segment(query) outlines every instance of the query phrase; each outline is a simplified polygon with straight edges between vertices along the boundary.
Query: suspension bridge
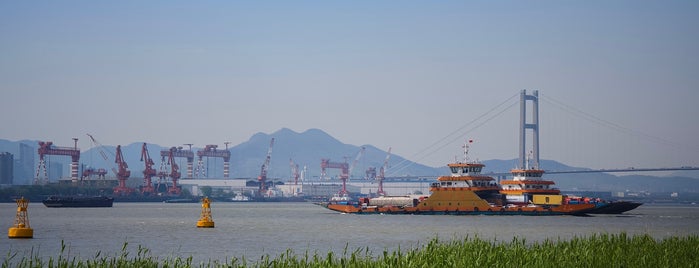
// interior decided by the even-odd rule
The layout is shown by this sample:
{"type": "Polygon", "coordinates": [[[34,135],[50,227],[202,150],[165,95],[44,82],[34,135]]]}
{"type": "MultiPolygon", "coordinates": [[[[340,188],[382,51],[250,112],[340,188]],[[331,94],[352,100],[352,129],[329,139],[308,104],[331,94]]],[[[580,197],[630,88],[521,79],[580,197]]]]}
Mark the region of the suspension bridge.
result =
{"type": "MultiPolygon", "coordinates": [[[[448,146],[453,146],[457,142],[462,140],[471,133],[504,114],[519,104],[519,141],[517,166],[511,168],[523,168],[527,167],[544,169],[547,174],[596,173],[654,172],[671,171],[692,171],[699,170],[699,167],[691,165],[679,165],[675,167],[641,167],[633,164],[623,168],[574,169],[570,170],[550,170],[539,166],[539,149],[540,145],[539,136],[540,127],[539,114],[539,102],[543,101],[565,114],[573,115],[576,119],[563,119],[564,123],[557,123],[561,125],[580,125],[579,121],[587,121],[613,132],[628,136],[621,139],[632,140],[644,140],[644,142],[635,142],[642,145],[633,145],[634,149],[604,148],[599,148],[600,154],[613,152],[630,154],[638,147],[653,143],[672,147],[676,150],[688,150],[694,152],[699,152],[699,148],[676,143],[669,140],[644,133],[601,118],[546,95],[539,96],[538,90],[534,90],[529,94],[526,90],[522,90],[474,119],[426,147],[411,157],[416,163],[448,146]]],[[[389,176],[395,177],[414,162],[404,160],[390,169],[389,176]]],[[[568,147],[576,142],[559,137],[558,140],[563,140],[562,145],[568,147]]],[[[509,171],[503,171],[488,174],[495,176],[504,176],[509,175],[509,171]]],[[[572,154],[579,154],[574,150],[570,150],[572,154]]],[[[433,176],[419,176],[424,178],[433,176]]],[[[580,132],[578,129],[573,132],[580,132]]]]}

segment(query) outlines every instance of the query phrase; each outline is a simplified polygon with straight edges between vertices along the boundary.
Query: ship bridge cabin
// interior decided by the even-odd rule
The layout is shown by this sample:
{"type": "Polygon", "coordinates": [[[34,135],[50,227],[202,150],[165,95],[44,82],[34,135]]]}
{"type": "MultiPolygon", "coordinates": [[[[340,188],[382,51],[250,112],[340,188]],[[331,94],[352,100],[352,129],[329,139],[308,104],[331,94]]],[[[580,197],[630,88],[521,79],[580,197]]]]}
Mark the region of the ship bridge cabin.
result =
{"type": "Polygon", "coordinates": [[[447,164],[451,171],[451,176],[442,176],[438,178],[438,182],[431,183],[431,187],[436,189],[443,188],[441,189],[450,188],[482,188],[485,190],[491,188],[498,188],[497,184],[492,177],[481,175],[480,173],[485,165],[476,163],[452,163],[454,164],[447,164]]]}
{"type": "Polygon", "coordinates": [[[485,165],[481,164],[473,163],[455,163],[451,164],[448,164],[449,169],[450,167],[452,177],[471,176],[475,176],[480,175],[480,173],[485,165]]]}
{"type": "Polygon", "coordinates": [[[516,169],[511,171],[511,174],[513,174],[514,180],[520,181],[521,180],[542,180],[542,177],[544,173],[544,170],[536,169],[516,169]]]}
{"type": "Polygon", "coordinates": [[[545,171],[538,169],[517,169],[510,171],[513,175],[513,180],[505,180],[500,182],[504,194],[510,191],[536,193],[556,194],[561,192],[557,188],[553,187],[556,184],[552,181],[541,179],[545,171]]]}

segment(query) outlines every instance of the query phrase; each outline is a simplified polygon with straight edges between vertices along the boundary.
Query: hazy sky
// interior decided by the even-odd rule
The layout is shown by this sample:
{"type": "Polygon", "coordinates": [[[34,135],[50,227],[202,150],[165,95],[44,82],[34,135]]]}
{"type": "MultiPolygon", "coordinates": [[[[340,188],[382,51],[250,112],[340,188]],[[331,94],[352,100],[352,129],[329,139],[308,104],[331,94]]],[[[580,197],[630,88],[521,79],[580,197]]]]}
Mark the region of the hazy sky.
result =
{"type": "Polygon", "coordinates": [[[322,129],[346,144],[370,144],[427,165],[441,166],[460,154],[463,140],[473,138],[472,159],[509,159],[517,157],[518,100],[515,96],[523,89],[540,89],[541,157],[573,165],[600,168],[699,165],[699,1],[632,1],[0,1],[0,138],[51,140],[58,145],[71,145],[73,136],[81,139],[79,147],[90,148],[85,132],[94,135],[101,143],[111,145],[145,141],[161,145],[242,143],[257,132],[272,133],[284,127],[300,132],[313,128],[322,129]]]}

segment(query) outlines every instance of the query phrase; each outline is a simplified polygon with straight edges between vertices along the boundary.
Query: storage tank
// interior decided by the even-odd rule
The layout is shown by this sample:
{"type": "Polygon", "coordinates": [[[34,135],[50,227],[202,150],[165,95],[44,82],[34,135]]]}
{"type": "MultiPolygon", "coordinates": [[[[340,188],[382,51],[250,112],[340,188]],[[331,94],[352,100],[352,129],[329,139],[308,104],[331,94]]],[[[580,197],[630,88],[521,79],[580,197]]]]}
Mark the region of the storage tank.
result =
{"type": "Polygon", "coordinates": [[[382,197],[371,198],[369,201],[369,206],[413,206],[417,201],[417,199],[411,197],[405,196],[384,196],[382,197]]]}

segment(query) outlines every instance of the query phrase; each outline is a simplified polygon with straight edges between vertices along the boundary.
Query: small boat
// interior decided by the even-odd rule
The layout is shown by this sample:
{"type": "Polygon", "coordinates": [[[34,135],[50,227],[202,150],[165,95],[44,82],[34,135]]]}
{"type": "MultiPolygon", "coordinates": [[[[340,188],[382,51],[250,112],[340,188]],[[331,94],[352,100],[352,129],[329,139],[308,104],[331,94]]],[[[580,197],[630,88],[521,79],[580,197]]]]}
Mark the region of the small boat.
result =
{"type": "Polygon", "coordinates": [[[162,201],[165,203],[196,203],[200,202],[196,199],[192,198],[172,198],[174,199],[169,199],[162,201]]]}
{"type": "Polygon", "coordinates": [[[47,207],[112,207],[114,199],[112,197],[102,196],[51,196],[41,202],[47,207]]]}

